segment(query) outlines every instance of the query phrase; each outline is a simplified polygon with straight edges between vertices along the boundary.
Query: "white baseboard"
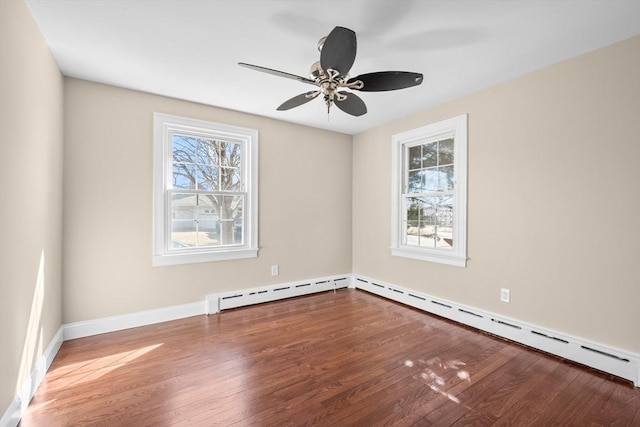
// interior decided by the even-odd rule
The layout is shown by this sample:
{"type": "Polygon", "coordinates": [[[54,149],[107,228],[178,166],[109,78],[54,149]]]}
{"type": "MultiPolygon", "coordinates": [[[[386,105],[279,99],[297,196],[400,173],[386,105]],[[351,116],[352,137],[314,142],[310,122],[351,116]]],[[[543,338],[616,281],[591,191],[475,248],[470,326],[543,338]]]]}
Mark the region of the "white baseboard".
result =
{"type": "Polygon", "coordinates": [[[27,379],[23,383],[18,395],[14,397],[11,403],[0,419],[0,427],[14,427],[18,425],[38,387],[45,376],[48,370],[63,342],[64,330],[64,326],[61,326],[56,333],[42,355],[37,360],[27,379]]]}
{"type": "Polygon", "coordinates": [[[599,370],[632,381],[636,387],[640,387],[640,355],[559,332],[543,328],[523,322],[421,293],[408,289],[361,276],[355,276],[355,287],[392,300],[417,308],[528,346],[599,370]]]}
{"type": "Polygon", "coordinates": [[[97,319],[72,323],[64,325],[64,341],[68,340],[90,336],[127,329],[189,317],[206,314],[205,305],[204,301],[151,310],[97,319]]]}
{"type": "Polygon", "coordinates": [[[255,288],[245,289],[237,291],[213,294],[206,297],[207,305],[207,314],[217,313],[223,310],[278,300],[348,287],[352,285],[352,275],[347,275],[333,276],[313,279],[255,288]]]}

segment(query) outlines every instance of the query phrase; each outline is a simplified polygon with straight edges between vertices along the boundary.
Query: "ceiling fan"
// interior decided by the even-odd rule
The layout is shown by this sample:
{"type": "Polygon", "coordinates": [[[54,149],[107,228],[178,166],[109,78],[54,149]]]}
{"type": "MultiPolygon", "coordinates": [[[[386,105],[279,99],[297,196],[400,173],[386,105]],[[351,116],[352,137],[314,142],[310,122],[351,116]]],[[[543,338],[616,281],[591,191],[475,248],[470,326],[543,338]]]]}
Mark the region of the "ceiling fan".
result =
{"type": "Polygon", "coordinates": [[[357,49],[356,33],[348,28],[337,26],[327,36],[320,39],[317,46],[320,53],[320,60],[312,64],[309,78],[255,65],[240,62],[238,65],[270,74],[295,80],[316,86],[318,89],[298,95],[286,101],[276,109],[282,111],[303,105],[322,94],[329,113],[332,103],[346,113],[355,116],[366,114],[367,109],[363,100],[355,94],[340,89],[348,89],[369,92],[388,91],[402,89],[420,85],[423,79],[423,75],[419,73],[400,71],[386,71],[369,73],[350,78],[348,73],[354,63],[357,49]]]}

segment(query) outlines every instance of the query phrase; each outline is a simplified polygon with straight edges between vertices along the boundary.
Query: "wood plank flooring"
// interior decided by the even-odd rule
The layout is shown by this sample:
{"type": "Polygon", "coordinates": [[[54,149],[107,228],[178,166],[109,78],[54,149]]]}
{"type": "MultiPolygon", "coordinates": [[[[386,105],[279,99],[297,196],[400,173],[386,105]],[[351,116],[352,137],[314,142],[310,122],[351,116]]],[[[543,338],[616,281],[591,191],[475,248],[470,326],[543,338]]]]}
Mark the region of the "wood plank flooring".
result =
{"type": "Polygon", "coordinates": [[[232,310],[209,316],[201,316],[65,342],[25,414],[20,426],[380,426],[507,426],[558,426],[563,425],[640,426],[640,390],[627,382],[473,330],[361,291],[342,290],[232,310]]]}

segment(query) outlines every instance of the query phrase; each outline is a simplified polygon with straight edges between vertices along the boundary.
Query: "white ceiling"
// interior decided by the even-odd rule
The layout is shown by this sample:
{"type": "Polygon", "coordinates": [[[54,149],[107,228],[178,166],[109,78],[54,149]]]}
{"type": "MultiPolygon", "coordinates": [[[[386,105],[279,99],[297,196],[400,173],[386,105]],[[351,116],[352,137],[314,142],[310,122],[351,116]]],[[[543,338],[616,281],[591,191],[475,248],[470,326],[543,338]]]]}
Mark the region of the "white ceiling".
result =
{"type": "Polygon", "coordinates": [[[291,122],[353,134],[601,47],[640,34],[640,0],[514,0],[510,1],[348,0],[336,1],[272,0],[25,0],[64,75],[269,117],[291,122]],[[354,76],[373,71],[396,70],[424,73],[422,86],[391,92],[357,93],[368,105],[368,113],[360,117],[350,116],[333,107],[328,118],[324,104],[320,98],[288,111],[276,111],[277,106],[291,97],[310,90],[309,85],[237,66],[237,62],[246,62],[307,77],[310,65],[319,59],[316,43],[336,26],[348,27],[358,34],[358,54],[350,74],[354,76]]]}

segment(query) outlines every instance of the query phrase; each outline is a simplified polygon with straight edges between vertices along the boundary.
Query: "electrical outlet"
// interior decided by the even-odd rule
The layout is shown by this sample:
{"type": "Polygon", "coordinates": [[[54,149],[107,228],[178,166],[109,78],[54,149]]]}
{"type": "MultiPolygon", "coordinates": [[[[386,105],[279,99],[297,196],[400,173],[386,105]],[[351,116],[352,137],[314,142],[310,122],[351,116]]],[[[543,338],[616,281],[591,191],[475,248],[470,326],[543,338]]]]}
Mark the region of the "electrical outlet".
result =
{"type": "Polygon", "coordinates": [[[510,290],[511,289],[501,288],[500,293],[500,298],[502,302],[510,302],[510,290]]]}
{"type": "Polygon", "coordinates": [[[277,265],[272,265],[271,268],[271,275],[274,276],[278,276],[279,274],[279,266],[277,265]]]}

